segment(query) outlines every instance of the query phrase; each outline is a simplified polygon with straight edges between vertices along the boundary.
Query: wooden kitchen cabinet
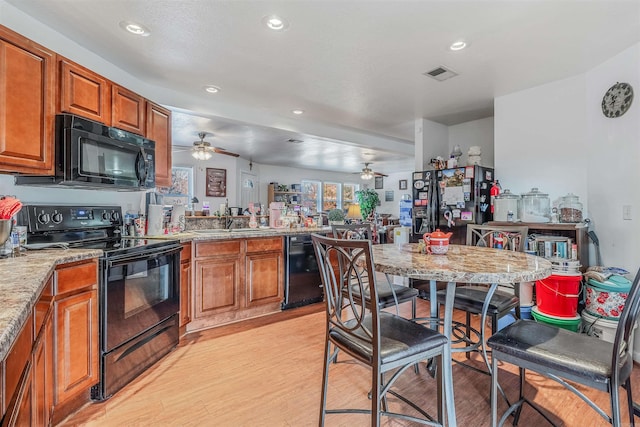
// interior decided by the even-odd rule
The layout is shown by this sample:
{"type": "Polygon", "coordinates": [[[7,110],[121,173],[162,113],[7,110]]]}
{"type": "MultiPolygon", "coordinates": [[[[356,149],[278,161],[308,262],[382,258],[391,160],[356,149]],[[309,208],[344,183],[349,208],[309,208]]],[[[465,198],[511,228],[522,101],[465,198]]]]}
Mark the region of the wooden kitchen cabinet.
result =
{"type": "Polygon", "coordinates": [[[236,239],[217,241],[195,242],[194,259],[194,303],[192,320],[187,326],[187,332],[215,326],[279,311],[282,302],[284,277],[283,241],[282,237],[266,237],[264,238],[236,239]]]}
{"type": "Polygon", "coordinates": [[[191,243],[187,243],[182,245],[182,249],[180,255],[180,317],[179,324],[181,335],[184,331],[184,327],[191,321],[191,280],[192,276],[191,257],[191,243]]]}
{"type": "Polygon", "coordinates": [[[282,281],[284,268],[283,245],[283,239],[280,237],[274,238],[252,239],[246,241],[247,249],[245,268],[246,287],[245,300],[246,307],[253,307],[269,303],[280,303],[283,299],[283,290],[282,281]]]}
{"type": "Polygon", "coordinates": [[[111,125],[120,129],[144,136],[146,129],[145,124],[146,120],[145,109],[146,105],[143,97],[123,87],[116,84],[112,84],[112,109],[111,114],[112,118],[111,125]]]}
{"type": "Polygon", "coordinates": [[[111,82],[98,74],[67,59],[63,58],[59,60],[59,112],[75,114],[102,123],[107,124],[111,124],[111,82]]]}
{"type": "Polygon", "coordinates": [[[85,402],[76,399],[79,395],[86,394],[88,401],[88,392],[92,386],[98,383],[99,377],[98,365],[99,359],[98,326],[98,295],[97,291],[98,275],[98,264],[97,259],[59,265],[55,270],[54,329],[55,350],[54,354],[55,384],[53,399],[54,409],[54,423],[85,402]],[[69,403],[73,408],[64,407],[65,403],[69,403]],[[62,411],[57,410],[59,406],[63,407],[62,411]]]}
{"type": "Polygon", "coordinates": [[[195,306],[193,311],[194,321],[204,318],[231,311],[238,310],[240,306],[241,275],[243,271],[243,255],[242,247],[244,242],[240,239],[226,241],[204,242],[196,242],[195,265],[195,306]]]}
{"type": "Polygon", "coordinates": [[[171,142],[171,111],[149,101],[146,101],[146,137],[151,140],[155,141],[155,178],[156,186],[160,186],[167,187],[171,186],[171,171],[172,165],[171,142]]]}
{"type": "Polygon", "coordinates": [[[18,172],[39,175],[52,175],[54,171],[54,137],[55,89],[55,53],[0,25],[0,100],[0,172],[18,172]]]}

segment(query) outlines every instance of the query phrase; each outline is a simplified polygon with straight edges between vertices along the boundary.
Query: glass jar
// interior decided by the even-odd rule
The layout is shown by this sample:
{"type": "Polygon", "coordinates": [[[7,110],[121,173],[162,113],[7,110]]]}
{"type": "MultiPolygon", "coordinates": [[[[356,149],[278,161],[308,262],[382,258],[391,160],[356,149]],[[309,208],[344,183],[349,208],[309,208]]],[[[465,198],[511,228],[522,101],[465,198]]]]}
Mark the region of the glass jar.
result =
{"type": "Polygon", "coordinates": [[[518,221],[518,210],[521,197],[519,195],[512,193],[509,189],[505,189],[504,192],[496,196],[494,204],[495,208],[494,213],[494,221],[503,221],[513,222],[518,221]]]}
{"type": "Polygon", "coordinates": [[[579,197],[571,193],[570,193],[565,196],[561,198],[559,205],[559,219],[561,223],[574,223],[581,222],[583,218],[582,211],[583,213],[583,206],[581,202],[579,202],[579,197]]]}
{"type": "Polygon", "coordinates": [[[531,191],[522,195],[520,213],[519,217],[521,221],[525,222],[544,223],[549,222],[551,217],[550,199],[548,194],[544,193],[533,187],[531,191]]]}

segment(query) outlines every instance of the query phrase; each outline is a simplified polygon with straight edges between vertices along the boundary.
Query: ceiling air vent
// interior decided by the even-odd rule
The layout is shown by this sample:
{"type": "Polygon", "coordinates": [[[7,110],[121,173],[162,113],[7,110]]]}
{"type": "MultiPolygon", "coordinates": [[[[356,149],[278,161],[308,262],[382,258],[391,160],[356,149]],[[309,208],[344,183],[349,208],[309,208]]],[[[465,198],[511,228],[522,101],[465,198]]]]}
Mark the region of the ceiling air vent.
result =
{"type": "Polygon", "coordinates": [[[442,66],[440,66],[423,74],[427,76],[439,81],[443,81],[456,76],[459,75],[453,71],[442,66]]]}

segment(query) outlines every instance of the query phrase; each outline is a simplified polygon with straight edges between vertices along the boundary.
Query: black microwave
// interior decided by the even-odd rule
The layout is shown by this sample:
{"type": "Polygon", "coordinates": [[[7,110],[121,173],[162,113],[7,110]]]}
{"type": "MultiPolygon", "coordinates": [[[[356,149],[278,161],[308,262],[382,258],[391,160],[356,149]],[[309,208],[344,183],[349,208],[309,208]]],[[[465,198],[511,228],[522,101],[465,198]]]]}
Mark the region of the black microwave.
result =
{"type": "Polygon", "coordinates": [[[15,185],[44,185],[137,191],[155,187],[155,142],[138,135],[70,114],[59,114],[55,120],[55,153],[56,163],[55,176],[15,176],[15,185]]]}

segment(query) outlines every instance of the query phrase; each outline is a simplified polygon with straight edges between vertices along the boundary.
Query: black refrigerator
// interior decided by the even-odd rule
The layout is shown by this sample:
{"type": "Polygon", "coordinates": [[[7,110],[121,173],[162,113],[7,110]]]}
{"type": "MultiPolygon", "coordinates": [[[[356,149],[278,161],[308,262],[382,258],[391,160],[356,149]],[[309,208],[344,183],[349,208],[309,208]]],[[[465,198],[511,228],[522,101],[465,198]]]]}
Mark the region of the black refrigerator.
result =
{"type": "Polygon", "coordinates": [[[421,238],[424,233],[439,229],[444,232],[453,232],[450,243],[459,244],[466,244],[466,223],[480,224],[493,220],[491,209],[491,188],[495,179],[494,169],[477,165],[447,169],[413,172],[413,220],[412,241],[416,241],[421,238]]]}

